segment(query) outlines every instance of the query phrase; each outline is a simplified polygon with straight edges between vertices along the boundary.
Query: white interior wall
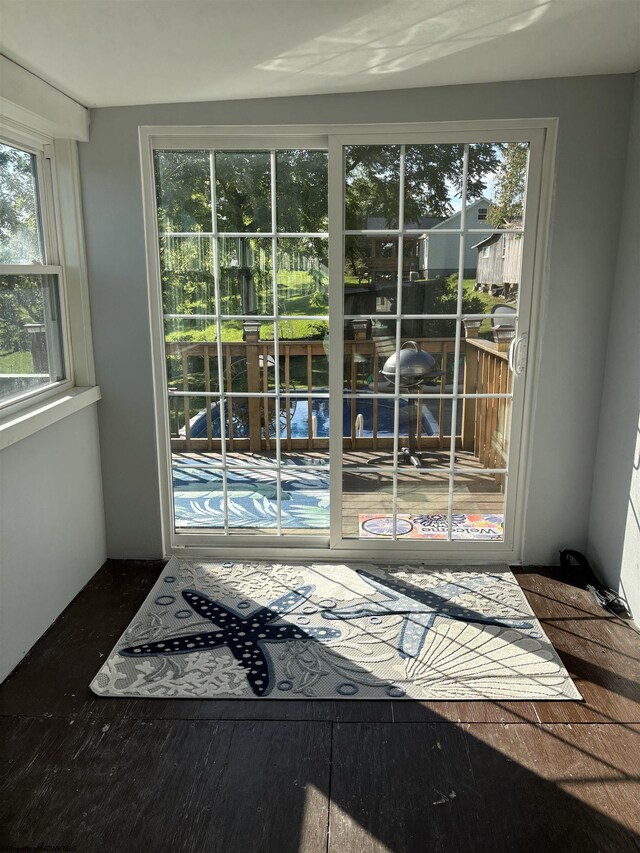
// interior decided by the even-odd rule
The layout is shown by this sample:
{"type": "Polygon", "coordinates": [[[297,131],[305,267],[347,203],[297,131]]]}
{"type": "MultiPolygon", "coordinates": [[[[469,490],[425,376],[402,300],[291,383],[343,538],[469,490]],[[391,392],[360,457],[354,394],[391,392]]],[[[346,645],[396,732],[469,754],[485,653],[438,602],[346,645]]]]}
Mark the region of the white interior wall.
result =
{"type": "Polygon", "coordinates": [[[83,240],[75,140],[88,138],[89,112],[38,77],[0,55],[0,124],[11,133],[53,141],[55,156],[54,182],[60,251],[64,261],[74,380],[79,388],[13,414],[0,413],[2,444],[0,451],[0,680],[4,679],[103,563],[106,553],[96,400],[100,390],[95,389],[83,240]]]}
{"type": "Polygon", "coordinates": [[[0,451],[0,681],[10,672],[103,563],[106,553],[96,405],[92,405],[0,451]]]}
{"type": "Polygon", "coordinates": [[[161,556],[161,543],[145,255],[138,141],[138,125],[297,124],[451,121],[559,117],[554,202],[540,350],[535,356],[539,373],[539,387],[532,431],[532,470],[526,490],[526,523],[523,558],[527,563],[555,563],[559,547],[586,548],[611,290],[613,286],[633,80],[630,74],[352,94],[98,109],[91,112],[91,142],[79,145],[97,376],[104,397],[99,410],[109,557],[152,558],[161,556]]]}
{"type": "Polygon", "coordinates": [[[623,591],[637,620],[640,616],[640,72],[635,77],[633,104],[631,118],[618,259],[612,303],[591,508],[588,545],[588,553],[596,569],[612,588],[623,591]]]}

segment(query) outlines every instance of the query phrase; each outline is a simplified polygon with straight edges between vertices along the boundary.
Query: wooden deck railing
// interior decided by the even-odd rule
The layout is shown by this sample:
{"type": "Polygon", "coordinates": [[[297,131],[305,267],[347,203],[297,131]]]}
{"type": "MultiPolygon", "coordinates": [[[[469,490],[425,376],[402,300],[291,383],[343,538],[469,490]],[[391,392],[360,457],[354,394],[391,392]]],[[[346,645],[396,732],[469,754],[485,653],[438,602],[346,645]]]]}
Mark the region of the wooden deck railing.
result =
{"type": "MultiPolygon", "coordinates": [[[[490,469],[507,467],[510,418],[510,400],[503,398],[484,398],[480,399],[465,399],[463,404],[462,449],[473,453],[485,469],[490,469]]],[[[465,377],[465,389],[466,393],[491,394],[510,394],[512,389],[512,375],[508,365],[507,353],[498,350],[496,345],[482,339],[476,338],[466,340],[465,377]]],[[[505,475],[494,474],[496,480],[502,487],[505,475]]]]}
{"type": "MultiPolygon", "coordinates": [[[[171,448],[176,451],[204,450],[219,451],[221,446],[219,425],[214,427],[211,406],[206,406],[203,394],[220,392],[216,342],[171,341],[166,343],[166,357],[171,366],[172,388],[186,395],[170,398],[171,448]],[[192,437],[189,421],[203,408],[206,413],[206,436],[192,437]]],[[[279,341],[281,409],[279,416],[282,450],[328,449],[328,437],[314,435],[313,389],[327,389],[328,362],[324,343],[318,340],[279,341]],[[306,407],[305,415],[308,427],[302,437],[293,433],[293,392],[300,395],[294,405],[306,407]]],[[[503,467],[506,459],[508,400],[465,400],[458,407],[456,446],[475,455],[488,468],[503,467]]],[[[242,342],[222,342],[222,376],[225,391],[266,393],[275,391],[273,364],[275,342],[250,339],[242,342]]],[[[229,452],[242,451],[261,452],[275,450],[274,426],[275,400],[264,397],[235,398],[227,396],[225,418],[226,448],[229,452]]],[[[496,345],[480,339],[461,340],[460,390],[466,393],[508,393],[512,387],[505,354],[497,351],[496,345]]],[[[423,435],[422,418],[418,415],[415,426],[418,448],[449,449],[451,437],[451,400],[437,398],[436,394],[450,392],[455,344],[454,338],[429,338],[416,341],[435,358],[442,375],[423,397],[425,401],[432,397],[431,411],[438,416],[438,435],[423,435]]],[[[362,339],[344,341],[345,382],[344,397],[348,400],[353,391],[367,389],[379,394],[382,384],[381,369],[396,342],[386,339],[362,339]]],[[[355,404],[350,407],[350,427],[344,441],[345,450],[376,450],[393,448],[393,437],[380,434],[378,414],[382,400],[372,398],[372,428],[367,436],[361,435],[355,404]]]]}

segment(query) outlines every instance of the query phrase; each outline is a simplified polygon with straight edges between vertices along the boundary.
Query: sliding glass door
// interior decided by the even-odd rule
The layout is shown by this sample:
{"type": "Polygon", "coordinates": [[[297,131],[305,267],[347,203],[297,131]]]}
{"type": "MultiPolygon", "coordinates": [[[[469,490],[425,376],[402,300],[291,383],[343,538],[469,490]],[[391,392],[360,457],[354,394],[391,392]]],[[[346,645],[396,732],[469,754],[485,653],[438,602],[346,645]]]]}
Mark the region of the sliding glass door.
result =
{"type": "Polygon", "coordinates": [[[348,553],[507,553],[513,551],[517,512],[516,489],[521,453],[527,337],[530,327],[544,130],[417,132],[404,128],[389,132],[257,135],[255,131],[168,136],[148,132],[145,174],[157,396],[165,529],[170,546],[275,548],[289,545],[348,553]]]}
{"type": "MultiPolygon", "coordinates": [[[[357,544],[373,550],[401,543],[504,543],[510,521],[506,520],[510,481],[510,451],[515,367],[512,359],[517,339],[521,347],[529,318],[521,313],[522,300],[531,301],[530,283],[523,280],[525,252],[534,241],[537,210],[531,193],[527,192],[531,147],[530,140],[442,141],[409,135],[336,139],[334,157],[340,161],[341,180],[333,192],[342,198],[341,260],[332,267],[332,279],[339,278],[342,307],[343,356],[331,399],[341,393],[344,421],[340,480],[331,495],[335,506],[334,546],[357,544]]],[[[330,246],[337,253],[337,237],[330,246]]]]}
{"type": "Polygon", "coordinates": [[[170,434],[174,524],[176,531],[205,530],[213,534],[279,536],[328,535],[329,519],[328,363],[325,343],[328,333],[327,151],[307,148],[233,150],[222,148],[189,151],[157,150],[154,157],[170,434]]]}

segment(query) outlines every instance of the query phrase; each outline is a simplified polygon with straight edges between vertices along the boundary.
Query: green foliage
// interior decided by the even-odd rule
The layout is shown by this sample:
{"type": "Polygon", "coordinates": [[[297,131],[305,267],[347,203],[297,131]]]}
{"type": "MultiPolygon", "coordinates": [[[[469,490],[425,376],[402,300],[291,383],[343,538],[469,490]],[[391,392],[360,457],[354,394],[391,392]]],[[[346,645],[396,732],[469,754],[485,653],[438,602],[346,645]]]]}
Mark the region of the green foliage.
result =
{"type": "Polygon", "coordinates": [[[187,233],[208,232],[212,231],[211,209],[210,157],[208,151],[155,151],[154,158],[156,181],[156,195],[158,214],[158,227],[160,232],[183,232],[187,233]]]}
{"type": "MultiPolygon", "coordinates": [[[[454,274],[447,277],[439,276],[433,280],[413,282],[405,287],[403,294],[403,307],[406,302],[406,313],[419,313],[439,315],[457,313],[458,275],[454,274]]],[[[402,337],[455,337],[455,320],[441,319],[417,320],[403,320],[402,325],[402,337]]],[[[477,294],[465,288],[463,283],[462,313],[467,314],[481,313],[485,310],[483,302],[477,294]]]]}
{"type": "Polygon", "coordinates": [[[488,220],[493,227],[502,227],[522,221],[529,148],[528,143],[517,143],[505,143],[502,159],[496,173],[492,203],[488,215],[488,220]]]}
{"type": "MultiPolygon", "coordinates": [[[[164,313],[198,315],[215,313],[211,205],[211,164],[209,151],[174,152],[164,151],[155,153],[159,229],[170,234],[160,241],[164,313]]],[[[254,232],[271,231],[271,196],[270,155],[264,151],[216,152],[214,164],[219,231],[254,232]]],[[[321,151],[296,150],[276,152],[277,231],[321,233],[327,229],[327,154],[321,151]]],[[[218,249],[220,310],[224,314],[271,313],[273,296],[273,263],[270,240],[258,237],[220,237],[218,249]]],[[[365,228],[371,215],[382,217],[389,227],[396,225],[399,197],[399,146],[350,146],[346,156],[346,227],[365,228]]],[[[405,218],[408,223],[426,215],[443,217],[453,214],[452,199],[462,194],[463,144],[407,146],[405,157],[405,218]]],[[[278,238],[278,307],[280,314],[326,314],[328,303],[327,240],[301,237],[278,238]]],[[[489,174],[499,166],[503,145],[479,144],[470,147],[467,190],[468,202],[484,195],[489,174]]],[[[444,280],[406,283],[406,291],[422,303],[416,312],[455,313],[456,285],[444,280]]],[[[367,282],[370,241],[348,237],[345,242],[347,285],[367,282]]],[[[291,339],[322,337],[327,331],[327,321],[288,320],[280,323],[280,337],[291,339]]],[[[168,339],[215,340],[215,326],[204,322],[197,329],[169,333],[168,339]]],[[[224,321],[222,332],[223,340],[242,340],[242,321],[224,321]]],[[[436,335],[451,335],[452,321],[429,321],[436,335]]],[[[273,339],[273,325],[265,322],[261,329],[261,339],[273,339]]]]}
{"type": "Polygon", "coordinates": [[[37,263],[43,261],[39,241],[35,187],[35,169],[33,157],[28,153],[4,144],[0,144],[0,263],[37,263]]]}
{"type": "MultiPolygon", "coordinates": [[[[366,229],[368,216],[384,217],[387,227],[396,227],[399,203],[399,188],[400,146],[367,146],[349,146],[346,153],[346,194],[345,205],[347,229],[366,229]]],[[[417,222],[421,216],[446,217],[454,213],[451,199],[462,195],[464,144],[445,145],[421,145],[407,146],[405,153],[405,222],[417,222]]],[[[471,146],[468,166],[467,197],[468,202],[481,197],[486,189],[486,176],[499,164],[501,145],[487,143],[471,146]]]]}
{"type": "Polygon", "coordinates": [[[5,354],[17,353],[29,350],[30,336],[24,324],[43,322],[43,296],[41,283],[39,278],[34,276],[21,276],[12,275],[0,277],[0,353],[5,354]]]}

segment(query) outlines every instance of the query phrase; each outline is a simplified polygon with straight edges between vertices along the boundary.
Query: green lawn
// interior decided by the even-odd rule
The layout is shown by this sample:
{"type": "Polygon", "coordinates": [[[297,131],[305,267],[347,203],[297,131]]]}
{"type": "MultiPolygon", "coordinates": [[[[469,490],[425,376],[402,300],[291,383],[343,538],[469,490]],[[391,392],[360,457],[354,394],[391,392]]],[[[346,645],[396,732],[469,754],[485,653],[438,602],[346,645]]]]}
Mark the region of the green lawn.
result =
{"type": "MultiPolygon", "coordinates": [[[[314,305],[314,287],[308,273],[299,271],[281,271],[278,292],[280,304],[280,312],[290,315],[313,315],[326,316],[327,307],[314,305]]],[[[284,340],[300,340],[322,338],[328,330],[328,319],[313,321],[303,320],[283,320],[279,322],[280,338],[284,340]]],[[[216,341],[216,324],[212,323],[199,331],[173,332],[166,337],[170,340],[216,341]]],[[[504,304],[504,300],[481,292],[475,292],[475,279],[464,279],[463,286],[465,296],[474,297],[482,303],[487,314],[490,314],[492,307],[497,304],[504,304]]],[[[238,320],[223,321],[222,330],[222,340],[226,342],[242,341],[243,337],[242,321],[238,320]]],[[[263,340],[273,340],[273,323],[262,323],[259,336],[263,340]]],[[[481,324],[480,333],[482,337],[491,337],[491,320],[488,318],[481,324]]],[[[349,286],[356,285],[357,281],[348,279],[345,283],[349,286]]],[[[26,352],[19,355],[30,357],[26,352]]]]}
{"type": "MultiPolygon", "coordinates": [[[[492,296],[489,294],[474,290],[475,283],[475,279],[464,279],[463,284],[464,295],[473,296],[479,299],[485,307],[483,309],[489,316],[494,305],[505,305],[505,300],[501,298],[492,296]]],[[[491,324],[489,317],[481,323],[479,335],[484,338],[492,339],[491,324]]]]}
{"type": "Polygon", "coordinates": [[[18,352],[5,355],[0,355],[0,374],[28,374],[33,373],[33,362],[31,352],[18,352]]]}
{"type": "MultiPolygon", "coordinates": [[[[327,318],[315,321],[301,320],[284,320],[279,323],[279,339],[292,340],[302,340],[324,337],[328,330],[328,305],[318,304],[314,297],[316,286],[308,272],[304,271],[289,271],[283,270],[278,273],[278,294],[280,313],[295,316],[300,315],[304,316],[314,315],[327,318]]],[[[214,322],[202,329],[167,334],[167,340],[216,341],[216,327],[214,322]]],[[[241,320],[227,320],[222,323],[222,340],[226,342],[243,341],[243,325],[241,320]]],[[[273,324],[268,322],[261,325],[260,336],[261,340],[273,340],[274,334],[273,324]]]]}

